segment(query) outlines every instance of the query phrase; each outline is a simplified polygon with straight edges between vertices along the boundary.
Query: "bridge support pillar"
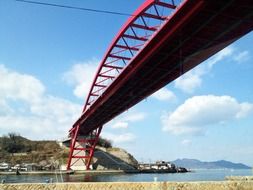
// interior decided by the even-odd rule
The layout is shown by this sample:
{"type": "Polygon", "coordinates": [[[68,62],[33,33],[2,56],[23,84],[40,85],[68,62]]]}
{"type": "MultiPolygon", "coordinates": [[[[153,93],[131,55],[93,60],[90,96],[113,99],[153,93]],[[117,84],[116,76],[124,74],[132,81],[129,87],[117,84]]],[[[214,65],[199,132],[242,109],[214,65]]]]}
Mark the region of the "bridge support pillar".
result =
{"type": "Polygon", "coordinates": [[[90,165],[93,157],[95,148],[97,143],[99,139],[99,136],[101,132],[102,128],[102,126],[92,131],[87,135],[86,136],[82,136],[78,135],[79,131],[79,126],[77,126],[75,130],[71,133],[71,140],[69,156],[67,167],[67,170],[73,169],[76,170],[87,170],[91,169],[90,165]]]}

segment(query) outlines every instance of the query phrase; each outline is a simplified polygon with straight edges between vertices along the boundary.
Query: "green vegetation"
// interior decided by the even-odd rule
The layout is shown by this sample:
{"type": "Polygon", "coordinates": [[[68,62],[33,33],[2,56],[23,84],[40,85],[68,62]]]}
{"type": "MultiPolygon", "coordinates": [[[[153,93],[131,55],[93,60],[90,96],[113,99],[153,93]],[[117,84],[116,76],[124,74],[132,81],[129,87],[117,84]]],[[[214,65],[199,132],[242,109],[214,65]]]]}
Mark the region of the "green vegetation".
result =
{"type": "Polygon", "coordinates": [[[7,162],[12,164],[31,163],[41,163],[39,162],[49,163],[53,162],[62,158],[66,158],[64,160],[65,162],[68,155],[68,149],[61,148],[57,142],[55,141],[33,141],[25,138],[15,133],[9,133],[9,134],[2,137],[0,137],[0,162],[7,162]]]}
{"type": "MultiPolygon", "coordinates": [[[[66,164],[67,162],[69,150],[67,147],[62,147],[55,141],[47,141],[49,140],[41,141],[33,141],[25,138],[15,133],[10,133],[1,137],[0,138],[0,162],[7,162],[11,164],[34,163],[39,163],[44,162],[42,163],[48,164],[57,162],[62,164],[62,163],[66,164]]],[[[106,148],[112,148],[112,143],[108,140],[103,138],[99,138],[98,142],[98,146],[106,148]]]]}
{"type": "Polygon", "coordinates": [[[97,143],[97,145],[105,148],[112,148],[112,144],[110,140],[100,137],[99,138],[99,139],[97,143]]]}

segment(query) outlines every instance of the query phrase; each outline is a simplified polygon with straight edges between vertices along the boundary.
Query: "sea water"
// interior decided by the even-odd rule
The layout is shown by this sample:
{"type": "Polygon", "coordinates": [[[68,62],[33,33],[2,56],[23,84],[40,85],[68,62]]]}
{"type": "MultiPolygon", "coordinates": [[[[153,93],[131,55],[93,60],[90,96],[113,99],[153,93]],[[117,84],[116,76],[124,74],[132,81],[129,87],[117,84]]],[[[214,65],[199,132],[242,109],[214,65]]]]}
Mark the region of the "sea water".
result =
{"type": "Polygon", "coordinates": [[[236,170],[224,169],[218,170],[210,169],[206,170],[193,170],[192,172],[184,173],[166,173],[160,174],[162,173],[156,174],[115,174],[101,173],[85,174],[63,175],[58,174],[50,175],[0,175],[0,182],[4,181],[6,183],[41,183],[64,182],[117,182],[121,181],[132,182],[141,182],[164,181],[220,181],[225,180],[225,176],[252,176],[253,174],[252,170],[236,170]]]}

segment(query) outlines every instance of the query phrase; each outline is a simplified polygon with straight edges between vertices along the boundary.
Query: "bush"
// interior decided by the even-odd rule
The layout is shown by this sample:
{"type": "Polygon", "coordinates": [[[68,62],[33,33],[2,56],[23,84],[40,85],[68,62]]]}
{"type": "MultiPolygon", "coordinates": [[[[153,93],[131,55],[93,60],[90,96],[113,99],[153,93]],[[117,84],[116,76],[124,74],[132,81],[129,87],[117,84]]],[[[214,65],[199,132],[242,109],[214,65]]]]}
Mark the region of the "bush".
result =
{"type": "Polygon", "coordinates": [[[1,139],[0,143],[1,149],[9,153],[14,153],[23,152],[25,148],[25,146],[23,142],[22,141],[22,140],[18,134],[13,133],[9,133],[8,136],[3,136],[1,139]]]}
{"type": "Polygon", "coordinates": [[[112,146],[112,144],[110,140],[102,138],[103,137],[99,137],[99,139],[97,145],[105,148],[111,148],[112,146]]]}

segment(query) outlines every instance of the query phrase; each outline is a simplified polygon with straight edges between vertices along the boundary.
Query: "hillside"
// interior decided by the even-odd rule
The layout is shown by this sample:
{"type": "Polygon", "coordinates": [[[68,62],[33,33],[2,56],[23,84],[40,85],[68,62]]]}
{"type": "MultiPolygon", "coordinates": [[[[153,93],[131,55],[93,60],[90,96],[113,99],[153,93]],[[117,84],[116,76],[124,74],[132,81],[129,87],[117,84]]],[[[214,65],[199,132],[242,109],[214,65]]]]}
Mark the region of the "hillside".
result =
{"type": "Polygon", "coordinates": [[[61,161],[63,157],[63,162],[65,161],[68,155],[68,151],[65,149],[60,148],[59,144],[55,141],[33,141],[25,138],[16,134],[12,133],[7,136],[0,137],[0,163],[2,162],[6,162],[12,164],[12,165],[26,163],[36,163],[43,166],[54,163],[54,165],[59,165],[59,161],[60,159],[61,161]]]}
{"type": "Polygon", "coordinates": [[[107,148],[97,147],[95,153],[94,152],[93,164],[93,168],[99,170],[109,169],[110,170],[119,170],[117,169],[124,170],[133,170],[137,168],[138,166],[138,161],[130,154],[124,150],[119,148],[107,148]]]}
{"type": "Polygon", "coordinates": [[[176,165],[187,168],[192,169],[249,169],[252,168],[248,166],[241,163],[234,163],[227,161],[223,160],[210,162],[203,162],[196,159],[189,159],[183,158],[185,159],[178,159],[171,162],[174,163],[176,165]]]}
{"type": "MultiPolygon", "coordinates": [[[[64,146],[60,146],[56,141],[33,141],[25,138],[19,135],[13,133],[6,136],[0,137],[0,162],[6,162],[12,165],[20,164],[25,163],[33,163],[37,164],[41,166],[50,166],[51,169],[57,168],[61,165],[66,165],[68,157],[69,148],[64,146]]],[[[98,146],[95,151],[93,161],[93,168],[99,170],[103,170],[107,169],[118,170],[118,169],[125,170],[129,170],[137,168],[138,162],[133,156],[124,150],[119,148],[112,147],[111,142],[105,139],[99,138],[98,146]]]]}

